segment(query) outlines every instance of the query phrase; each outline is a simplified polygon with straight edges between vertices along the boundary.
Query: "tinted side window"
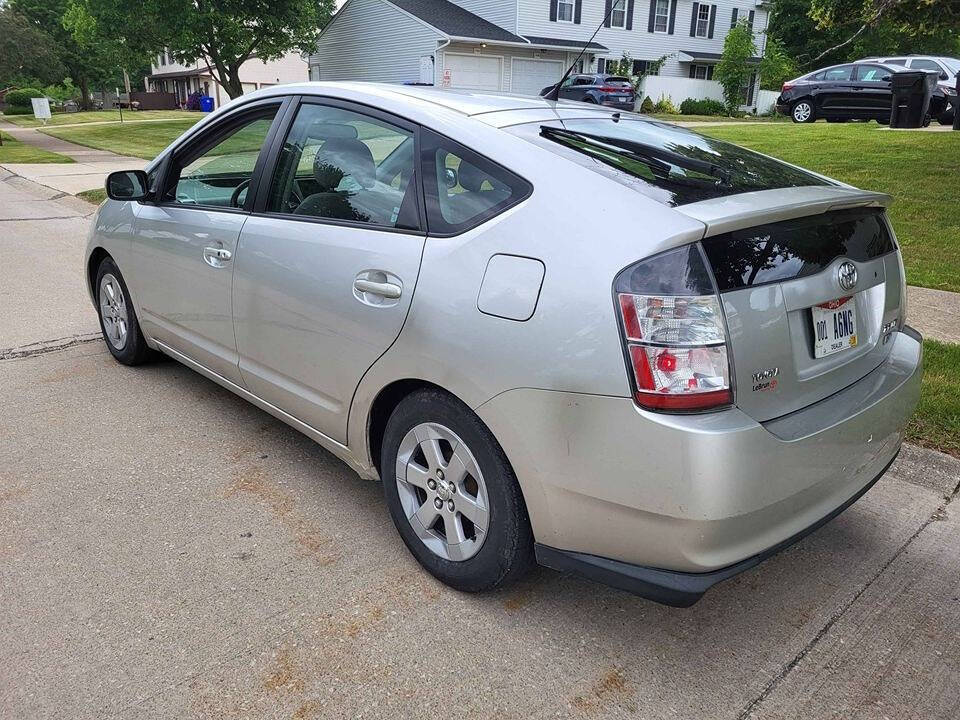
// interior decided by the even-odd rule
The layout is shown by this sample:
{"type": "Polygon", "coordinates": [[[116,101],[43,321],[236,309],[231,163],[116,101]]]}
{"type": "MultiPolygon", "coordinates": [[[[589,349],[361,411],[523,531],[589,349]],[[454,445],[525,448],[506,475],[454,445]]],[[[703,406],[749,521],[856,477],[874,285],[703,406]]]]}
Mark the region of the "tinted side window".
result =
{"type": "Polygon", "coordinates": [[[528,197],[533,187],[517,175],[453,141],[425,130],[423,134],[423,154],[422,161],[428,224],[430,234],[451,235],[465,231],[483,222],[528,197]]]}
{"type": "Polygon", "coordinates": [[[412,182],[415,164],[415,144],[414,133],[377,118],[341,108],[309,103],[300,107],[282,148],[269,195],[267,211],[279,213],[413,229],[417,228],[416,184],[412,182]]]}
{"type": "Polygon", "coordinates": [[[858,67],[858,80],[865,82],[885,82],[884,78],[890,77],[890,71],[879,66],[869,65],[862,65],[858,67]]]}
{"type": "Polygon", "coordinates": [[[895,59],[885,60],[886,64],[892,65],[896,65],[905,66],[906,64],[906,60],[902,58],[893,58],[895,59]]]}
{"type": "Polygon", "coordinates": [[[825,71],[824,78],[827,81],[842,81],[849,80],[851,77],[852,66],[842,66],[842,67],[834,68],[825,71]]]}
{"type": "Polygon", "coordinates": [[[941,68],[936,62],[925,59],[912,59],[910,66],[912,69],[929,70],[935,71],[939,73],[942,72],[941,68]]]}

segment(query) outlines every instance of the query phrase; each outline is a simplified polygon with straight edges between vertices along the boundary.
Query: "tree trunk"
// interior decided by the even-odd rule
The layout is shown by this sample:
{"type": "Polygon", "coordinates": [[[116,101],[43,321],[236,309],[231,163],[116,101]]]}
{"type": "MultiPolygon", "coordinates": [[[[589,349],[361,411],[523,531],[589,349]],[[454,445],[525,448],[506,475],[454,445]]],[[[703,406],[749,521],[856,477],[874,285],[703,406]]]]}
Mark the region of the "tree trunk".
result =
{"type": "Polygon", "coordinates": [[[89,110],[91,105],[90,101],[88,81],[86,77],[79,78],[80,98],[80,106],[82,110],[89,110]]]}
{"type": "Polygon", "coordinates": [[[234,71],[228,70],[225,74],[223,86],[231,99],[239,98],[243,93],[242,83],[240,82],[238,70],[234,71]]]}

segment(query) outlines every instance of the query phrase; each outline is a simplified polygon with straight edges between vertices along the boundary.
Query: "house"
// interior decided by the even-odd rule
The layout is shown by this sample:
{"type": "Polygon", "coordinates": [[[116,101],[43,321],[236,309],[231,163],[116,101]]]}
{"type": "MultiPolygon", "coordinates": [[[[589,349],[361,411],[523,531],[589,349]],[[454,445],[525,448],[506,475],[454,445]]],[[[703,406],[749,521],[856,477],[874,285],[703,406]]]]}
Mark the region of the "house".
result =
{"type": "MultiPolygon", "coordinates": [[[[151,74],[145,78],[145,89],[149,92],[172,92],[180,105],[186,105],[188,95],[198,91],[214,98],[215,108],[230,100],[229,94],[216,81],[209,60],[203,59],[186,64],[177,63],[170,55],[169,51],[165,50],[152,60],[151,74]]],[[[308,79],[308,64],[300,53],[291,52],[276,60],[264,61],[252,56],[240,66],[239,74],[244,94],[261,88],[279,84],[302,82],[308,79]]]]}
{"type": "MultiPolygon", "coordinates": [[[[347,0],[320,36],[317,51],[309,57],[310,80],[362,80],[403,83],[425,83],[442,87],[533,94],[558,80],[586,43],[587,49],[576,70],[604,72],[607,62],[629,54],[636,74],[661,57],[667,56],[654,85],[667,94],[679,94],[678,101],[688,97],[719,96],[719,84],[711,81],[714,66],[719,61],[727,31],[744,17],[753,25],[757,50],[762,54],[768,17],[764,0],[716,0],[711,4],[684,0],[347,0]],[[593,41],[587,43],[599,25],[603,24],[593,41]],[[671,78],[700,82],[671,82],[671,78]]],[[[752,105],[754,93],[750,88],[747,105],[752,105]]]]}

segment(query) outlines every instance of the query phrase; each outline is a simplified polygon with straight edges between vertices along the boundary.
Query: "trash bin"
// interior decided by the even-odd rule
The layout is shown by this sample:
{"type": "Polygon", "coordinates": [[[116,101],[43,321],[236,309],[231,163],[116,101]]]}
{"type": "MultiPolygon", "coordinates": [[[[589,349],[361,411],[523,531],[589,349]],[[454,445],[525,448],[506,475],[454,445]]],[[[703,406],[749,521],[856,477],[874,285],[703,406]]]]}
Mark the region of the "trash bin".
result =
{"type": "Polygon", "coordinates": [[[209,96],[202,96],[200,99],[200,108],[202,112],[212,112],[214,108],[214,99],[209,96]]]}
{"type": "Polygon", "coordinates": [[[929,113],[930,98],[937,84],[937,72],[908,70],[893,73],[891,79],[892,101],[890,121],[890,128],[918,128],[923,126],[929,113]]]}

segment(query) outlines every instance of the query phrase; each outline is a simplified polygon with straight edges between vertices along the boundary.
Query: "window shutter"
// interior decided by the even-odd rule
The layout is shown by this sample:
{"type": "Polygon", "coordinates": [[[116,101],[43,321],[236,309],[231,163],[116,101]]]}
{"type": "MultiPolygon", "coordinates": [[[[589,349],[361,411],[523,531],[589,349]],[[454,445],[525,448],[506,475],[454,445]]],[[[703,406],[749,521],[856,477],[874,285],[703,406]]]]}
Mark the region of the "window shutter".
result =
{"type": "Polygon", "coordinates": [[[653,33],[655,25],[655,14],[656,10],[657,0],[650,0],[649,10],[648,27],[648,32],[653,33]]]}
{"type": "Polygon", "coordinates": [[[694,79],[695,79],[696,73],[696,66],[693,64],[691,64],[689,70],[689,78],[694,79]]]}
{"type": "Polygon", "coordinates": [[[606,68],[605,67],[605,58],[598,58],[597,63],[597,73],[604,73],[606,68]]]}
{"type": "Polygon", "coordinates": [[[605,11],[604,22],[604,27],[611,28],[611,22],[610,18],[611,10],[612,0],[605,0],[605,6],[604,13],[605,11]]]}
{"type": "Polygon", "coordinates": [[[731,23],[731,29],[736,27],[738,19],[738,8],[734,7],[732,10],[731,23]]]}
{"type": "Polygon", "coordinates": [[[581,24],[582,0],[575,0],[574,19],[574,24],[581,24]]]}
{"type": "Polygon", "coordinates": [[[700,3],[694,2],[692,6],[692,14],[690,28],[690,37],[696,37],[696,31],[697,21],[700,3]]]}
{"type": "Polygon", "coordinates": [[[716,66],[710,65],[707,69],[707,77],[708,81],[713,79],[714,67],[716,66]]]}
{"type": "Polygon", "coordinates": [[[755,13],[752,9],[749,13],[748,21],[751,32],[753,31],[755,13]]]}
{"type": "Polygon", "coordinates": [[[711,39],[714,37],[714,32],[715,22],[717,11],[717,5],[711,5],[711,9],[709,19],[708,38],[711,39]]]}
{"type": "Polygon", "coordinates": [[[633,26],[634,0],[627,0],[626,17],[626,22],[625,24],[626,30],[632,30],[633,26]]]}
{"type": "Polygon", "coordinates": [[[549,9],[549,17],[550,21],[557,21],[558,11],[558,0],[550,0],[549,9]]]}
{"type": "Polygon", "coordinates": [[[677,0],[671,0],[670,9],[668,32],[670,35],[674,34],[676,13],[677,7],[677,0]]]}

